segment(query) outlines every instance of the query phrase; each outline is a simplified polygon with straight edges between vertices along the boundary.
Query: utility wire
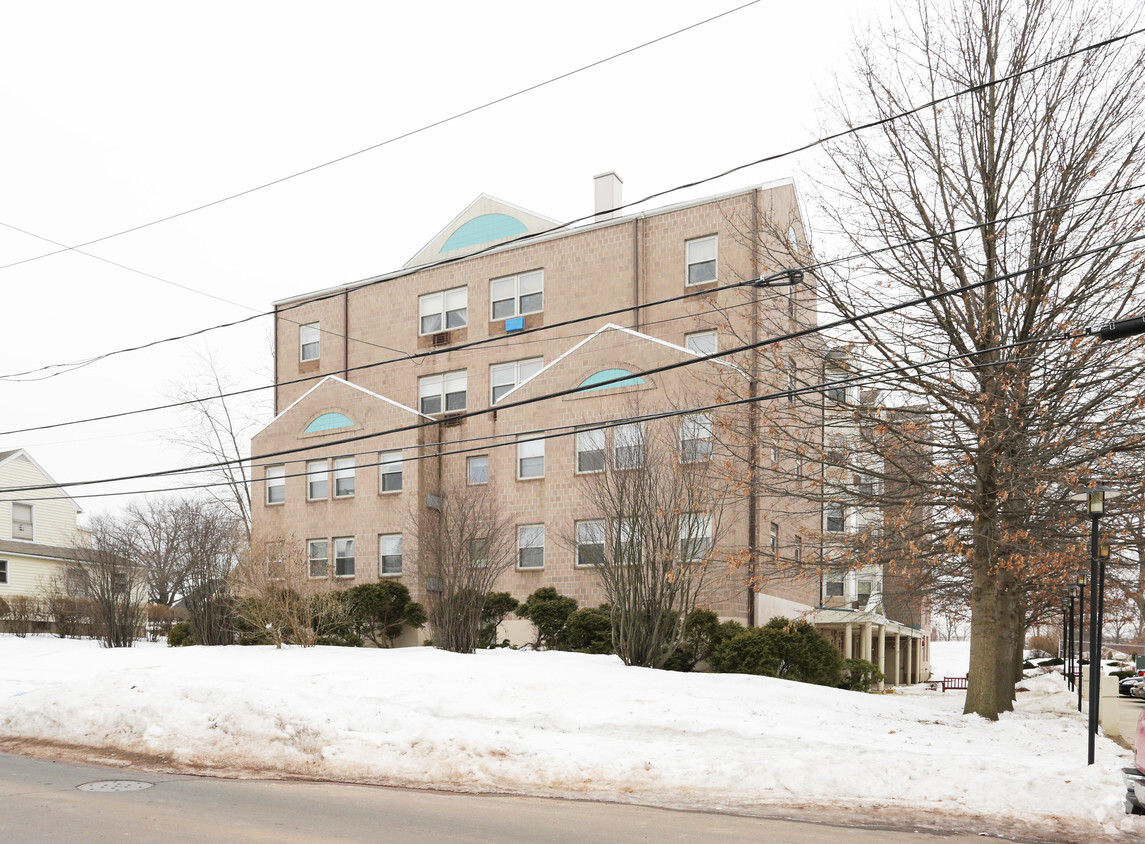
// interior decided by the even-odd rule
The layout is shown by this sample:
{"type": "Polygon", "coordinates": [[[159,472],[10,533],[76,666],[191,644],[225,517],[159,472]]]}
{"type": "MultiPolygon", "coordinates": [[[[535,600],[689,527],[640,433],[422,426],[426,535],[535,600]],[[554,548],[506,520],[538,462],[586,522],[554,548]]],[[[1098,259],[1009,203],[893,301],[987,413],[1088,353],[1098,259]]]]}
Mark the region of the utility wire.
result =
{"type": "MultiPolygon", "coordinates": [[[[828,323],[746,344],[708,355],[696,355],[689,359],[629,373],[595,383],[593,388],[603,388],[632,378],[658,374],[808,336],[832,329],[851,325],[904,309],[943,299],[1085,257],[1145,240],[1144,234],[1066,256],[1053,259],[997,276],[980,280],[832,321],[828,323]]],[[[283,449],[247,458],[235,458],[180,468],[69,483],[0,488],[0,493],[30,491],[172,476],[312,451],[317,447],[312,444],[283,449]]],[[[453,421],[473,418],[582,392],[584,388],[578,385],[529,398],[451,415],[453,421]]],[[[401,433],[410,432],[441,424],[441,420],[435,419],[371,433],[365,433],[326,442],[320,445],[322,449],[401,433]]]]}

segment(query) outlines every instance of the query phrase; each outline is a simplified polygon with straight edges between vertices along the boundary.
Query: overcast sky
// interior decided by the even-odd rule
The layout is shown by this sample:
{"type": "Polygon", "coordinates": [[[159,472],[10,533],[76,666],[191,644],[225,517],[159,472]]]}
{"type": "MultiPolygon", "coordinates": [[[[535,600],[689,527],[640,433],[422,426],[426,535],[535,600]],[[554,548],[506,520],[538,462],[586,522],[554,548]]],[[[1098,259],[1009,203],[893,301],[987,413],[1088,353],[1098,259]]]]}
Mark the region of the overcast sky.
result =
{"type": "MultiPolygon", "coordinates": [[[[615,169],[629,201],[801,144],[816,136],[825,117],[821,99],[845,71],[855,33],[887,9],[887,2],[762,2],[496,106],[245,196],[83,249],[122,268],[74,251],[28,261],[56,248],[41,237],[71,246],[156,220],[355,152],[734,8],[743,1],[618,0],[554,4],[532,2],[314,3],[0,2],[0,84],[5,130],[0,136],[0,266],[2,284],[4,324],[0,376],[70,361],[248,316],[287,296],[397,269],[482,191],[561,221],[592,213],[592,176],[615,169]]],[[[237,386],[270,383],[269,320],[102,361],[39,380],[0,380],[0,432],[159,404],[195,383],[196,356],[212,352],[237,386]]],[[[0,436],[0,450],[25,446],[55,479],[63,483],[188,465],[189,455],[168,441],[183,422],[178,413],[162,413],[0,436]]],[[[659,200],[652,207],[801,173],[810,161],[793,157],[659,200]]],[[[80,499],[88,513],[119,508],[125,497],[80,499]]],[[[145,490],[149,483],[134,480],[97,490],[145,490]]]]}

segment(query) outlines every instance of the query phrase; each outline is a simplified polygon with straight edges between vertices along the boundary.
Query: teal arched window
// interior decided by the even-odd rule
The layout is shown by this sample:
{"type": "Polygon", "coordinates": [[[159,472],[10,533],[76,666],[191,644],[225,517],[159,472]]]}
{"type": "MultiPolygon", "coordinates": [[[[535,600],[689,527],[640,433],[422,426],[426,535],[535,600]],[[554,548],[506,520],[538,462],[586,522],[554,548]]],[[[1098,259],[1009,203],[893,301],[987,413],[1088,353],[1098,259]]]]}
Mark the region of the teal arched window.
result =
{"type": "Polygon", "coordinates": [[[617,368],[612,368],[597,372],[582,381],[579,387],[582,391],[639,385],[645,383],[644,379],[634,375],[631,371],[617,368]],[[624,379],[615,381],[612,379],[624,379]]]}
{"type": "Polygon", "coordinates": [[[353,427],[354,424],[351,419],[341,413],[335,412],[329,412],[321,415],[314,419],[305,429],[303,433],[309,433],[325,431],[349,427],[353,427]]]}
{"type": "Polygon", "coordinates": [[[466,222],[452,233],[440,250],[442,253],[490,242],[526,233],[528,230],[524,223],[514,217],[499,213],[489,213],[474,218],[466,222]]]}

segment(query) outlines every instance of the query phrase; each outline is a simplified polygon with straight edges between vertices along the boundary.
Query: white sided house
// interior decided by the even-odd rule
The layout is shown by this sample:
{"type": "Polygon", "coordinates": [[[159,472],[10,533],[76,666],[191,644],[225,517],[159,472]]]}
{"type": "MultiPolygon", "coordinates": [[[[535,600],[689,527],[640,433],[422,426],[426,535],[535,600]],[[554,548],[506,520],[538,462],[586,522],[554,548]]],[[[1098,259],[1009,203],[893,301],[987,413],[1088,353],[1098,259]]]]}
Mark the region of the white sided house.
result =
{"type": "Polygon", "coordinates": [[[0,492],[0,598],[7,602],[18,596],[42,598],[52,582],[65,573],[68,566],[77,560],[74,544],[81,533],[76,519],[81,509],[24,449],[0,451],[0,489],[47,485],[53,488],[24,492],[0,492]]]}

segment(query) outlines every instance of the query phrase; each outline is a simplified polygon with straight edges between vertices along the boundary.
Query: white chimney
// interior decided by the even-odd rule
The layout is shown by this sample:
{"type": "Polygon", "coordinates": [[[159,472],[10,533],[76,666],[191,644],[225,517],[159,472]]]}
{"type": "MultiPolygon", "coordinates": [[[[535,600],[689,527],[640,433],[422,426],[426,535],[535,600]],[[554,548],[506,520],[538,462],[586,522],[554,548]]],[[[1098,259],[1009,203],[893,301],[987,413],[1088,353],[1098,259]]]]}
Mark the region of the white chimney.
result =
{"type": "Polygon", "coordinates": [[[622,205],[622,180],[615,172],[611,171],[594,176],[595,202],[595,220],[601,221],[613,218],[615,214],[614,210],[622,205]]]}

